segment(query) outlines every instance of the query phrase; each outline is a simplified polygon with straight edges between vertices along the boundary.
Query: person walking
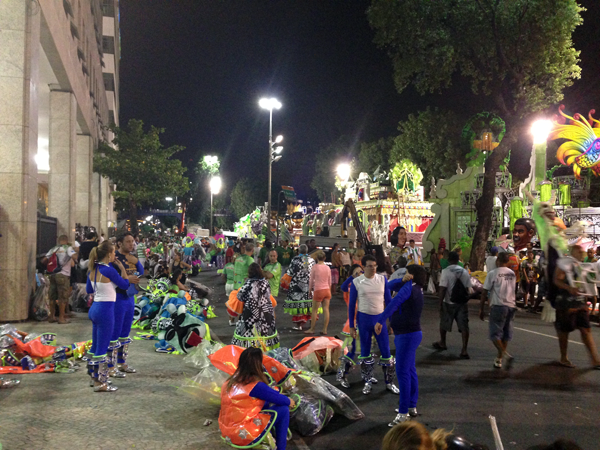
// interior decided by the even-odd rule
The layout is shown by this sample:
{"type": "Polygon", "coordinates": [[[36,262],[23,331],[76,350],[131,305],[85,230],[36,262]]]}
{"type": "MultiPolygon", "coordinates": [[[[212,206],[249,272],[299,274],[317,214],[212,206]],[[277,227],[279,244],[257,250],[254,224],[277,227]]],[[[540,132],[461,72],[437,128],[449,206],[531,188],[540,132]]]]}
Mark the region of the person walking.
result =
{"type": "Polygon", "coordinates": [[[512,362],[513,358],[507,351],[508,342],[512,339],[513,329],[513,322],[516,309],[515,287],[516,276],[512,270],[507,267],[510,262],[510,257],[508,253],[502,251],[495,261],[496,268],[488,272],[483,288],[479,316],[482,322],[485,318],[484,304],[489,300],[490,304],[489,323],[489,335],[490,339],[496,348],[498,353],[494,361],[494,367],[500,369],[504,364],[508,367],[512,362]]]}
{"type": "Polygon", "coordinates": [[[89,256],[88,275],[86,282],[86,292],[94,295],[94,300],[88,315],[93,324],[92,335],[92,345],[86,357],[87,363],[87,371],[91,378],[91,384],[95,392],[112,392],[117,390],[117,386],[112,386],[108,381],[109,377],[108,360],[112,360],[112,354],[108,356],[108,349],[112,338],[115,318],[116,289],[128,290],[129,284],[128,276],[125,268],[119,260],[115,260],[115,250],[113,245],[107,240],[92,249],[89,256]]]}
{"type": "MultiPolygon", "coordinates": [[[[350,333],[353,339],[357,337],[357,331],[355,325],[355,313],[357,309],[356,320],[361,348],[360,362],[362,379],[365,383],[362,393],[366,395],[372,391],[372,383],[375,361],[374,357],[371,353],[371,339],[375,330],[376,321],[384,309],[384,305],[389,304],[391,299],[388,283],[386,277],[376,273],[377,265],[375,257],[371,255],[365,255],[362,260],[364,274],[354,279],[350,286],[349,316],[350,326],[350,333]]],[[[384,324],[382,333],[375,336],[381,355],[379,363],[383,370],[386,389],[395,394],[399,393],[398,389],[393,383],[394,363],[391,357],[387,328],[384,324]]]]}
{"type": "Polygon", "coordinates": [[[559,341],[560,357],[559,364],[564,367],[571,368],[575,367],[568,358],[568,348],[569,334],[576,329],[580,330],[582,340],[591,357],[593,369],[600,369],[600,360],[590,328],[589,311],[586,300],[577,287],[577,283],[586,282],[582,279],[580,263],[583,261],[585,254],[581,246],[575,245],[570,248],[570,256],[558,259],[552,282],[553,288],[550,294],[550,299],[556,309],[555,327],[559,341]]]}
{"type": "Polygon", "coordinates": [[[442,270],[439,293],[440,311],[440,340],[432,344],[435,350],[447,350],[446,337],[448,332],[452,332],[452,323],[456,321],[458,329],[462,336],[462,349],[459,356],[462,359],[470,359],[467,348],[469,339],[468,298],[468,294],[463,293],[462,298],[454,300],[462,303],[457,303],[452,301],[455,286],[458,282],[462,283],[465,292],[472,287],[469,273],[459,265],[459,254],[453,251],[449,253],[448,259],[449,265],[447,268],[442,270]]]}
{"type": "Polygon", "coordinates": [[[524,308],[534,312],[535,308],[535,295],[538,277],[537,272],[537,265],[535,260],[533,251],[528,249],[526,258],[521,263],[521,279],[523,294],[524,308]]]}
{"type": "Polygon", "coordinates": [[[66,324],[70,322],[66,317],[66,310],[69,299],[70,291],[70,283],[72,264],[76,261],[77,255],[74,249],[70,246],[66,235],[61,235],[58,239],[58,245],[49,250],[43,259],[41,260],[42,264],[47,264],[47,270],[52,272],[49,277],[50,281],[49,292],[49,315],[48,322],[53,323],[66,324]],[[54,255],[56,258],[55,266],[51,267],[48,263],[54,255]],[[56,305],[58,305],[59,314],[58,321],[56,318],[56,305]]]}
{"type": "Polygon", "coordinates": [[[263,272],[265,277],[269,282],[271,294],[275,297],[277,297],[279,293],[281,275],[282,271],[281,265],[278,261],[278,255],[276,250],[272,249],[268,254],[269,261],[264,265],[263,272]]]}
{"type": "Polygon", "coordinates": [[[290,279],[288,294],[284,304],[284,313],[292,315],[293,329],[302,331],[302,325],[310,320],[312,309],[312,299],[309,287],[310,274],[315,261],[307,254],[308,250],[307,245],[303,244],[299,246],[299,254],[293,258],[288,269],[287,274],[290,279]]]}
{"type": "Polygon", "coordinates": [[[307,334],[314,334],[317,317],[317,313],[322,307],[324,318],[323,328],[321,335],[326,335],[330,317],[329,310],[329,305],[331,298],[331,269],[325,264],[326,254],[322,251],[318,251],[314,255],[318,263],[312,267],[309,278],[309,292],[313,292],[312,299],[311,324],[309,329],[304,332],[307,334]]]}
{"type": "Polygon", "coordinates": [[[236,258],[234,266],[234,286],[233,290],[240,289],[243,284],[248,277],[248,270],[250,265],[254,263],[254,244],[248,242],[242,249],[242,253],[236,258]]]}
{"type": "Polygon", "coordinates": [[[248,272],[248,278],[237,293],[237,299],[244,304],[242,312],[236,324],[232,344],[242,347],[256,347],[271,350],[279,347],[279,338],[275,323],[275,315],[268,281],[264,277],[263,271],[257,263],[251,263],[248,272]]]}
{"type": "Polygon", "coordinates": [[[282,267],[282,272],[286,272],[290,264],[292,258],[294,254],[293,248],[289,246],[289,241],[285,240],[281,240],[281,245],[276,248],[278,255],[278,261],[282,267]]]}
{"type": "Polygon", "coordinates": [[[332,266],[330,270],[331,272],[331,296],[336,294],[338,284],[340,280],[340,276],[342,268],[342,260],[339,245],[338,243],[334,243],[331,254],[331,262],[332,266]]]}
{"type": "Polygon", "coordinates": [[[143,237],[142,239],[140,239],[136,249],[137,256],[140,263],[144,268],[145,270],[146,266],[146,253],[147,249],[146,245],[145,240],[143,237]]]}
{"type": "Polygon", "coordinates": [[[388,283],[390,290],[398,292],[377,320],[375,327],[375,334],[380,335],[386,320],[390,319],[390,324],[395,336],[394,340],[396,351],[396,372],[400,394],[399,401],[399,406],[396,417],[387,425],[391,427],[417,416],[418,386],[418,378],[416,368],[416,351],[422,340],[422,334],[420,321],[424,303],[423,290],[427,282],[427,271],[421,266],[415,264],[407,267],[407,274],[401,279],[397,279],[388,283]]]}

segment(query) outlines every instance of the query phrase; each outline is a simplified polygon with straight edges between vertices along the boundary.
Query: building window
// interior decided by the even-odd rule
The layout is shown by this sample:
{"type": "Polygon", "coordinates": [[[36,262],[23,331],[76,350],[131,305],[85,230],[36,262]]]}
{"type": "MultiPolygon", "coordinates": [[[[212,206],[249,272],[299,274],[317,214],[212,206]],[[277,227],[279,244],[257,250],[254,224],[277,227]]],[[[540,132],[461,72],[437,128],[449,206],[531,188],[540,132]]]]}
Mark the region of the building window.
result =
{"type": "Polygon", "coordinates": [[[114,37],[110,36],[103,36],[102,39],[102,47],[103,53],[114,54],[115,54],[115,46],[114,37]]]}
{"type": "Polygon", "coordinates": [[[102,0],[102,12],[103,16],[111,17],[115,17],[115,7],[114,0],[102,0]]]}
{"type": "Polygon", "coordinates": [[[114,110],[109,110],[109,126],[115,124],[115,115],[114,110]]]}
{"type": "Polygon", "coordinates": [[[112,73],[103,73],[103,77],[104,85],[106,91],[115,91],[115,84],[114,77],[112,73]]]}

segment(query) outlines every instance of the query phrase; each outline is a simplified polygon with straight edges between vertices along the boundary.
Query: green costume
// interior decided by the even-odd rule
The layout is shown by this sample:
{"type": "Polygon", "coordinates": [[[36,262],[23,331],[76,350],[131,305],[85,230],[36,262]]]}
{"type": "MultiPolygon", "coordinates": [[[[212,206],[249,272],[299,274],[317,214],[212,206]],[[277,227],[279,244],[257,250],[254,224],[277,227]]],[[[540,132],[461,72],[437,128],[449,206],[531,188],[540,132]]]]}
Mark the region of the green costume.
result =
{"type": "Polygon", "coordinates": [[[289,246],[285,248],[281,246],[280,246],[276,249],[278,256],[278,262],[283,266],[289,266],[290,263],[293,256],[293,249],[289,246]]]}
{"type": "Polygon", "coordinates": [[[223,269],[223,272],[226,276],[226,283],[229,284],[234,284],[234,276],[235,270],[234,265],[235,264],[230,262],[225,265],[223,269]]]}
{"type": "Polygon", "coordinates": [[[249,266],[255,261],[252,257],[248,255],[241,255],[235,260],[234,271],[234,290],[241,288],[245,281],[248,277],[248,272],[249,266]]]}
{"type": "Polygon", "coordinates": [[[273,274],[273,277],[268,280],[269,282],[271,293],[274,297],[278,297],[281,275],[282,269],[281,265],[278,261],[277,263],[270,263],[265,266],[264,271],[268,272],[273,274]]]}

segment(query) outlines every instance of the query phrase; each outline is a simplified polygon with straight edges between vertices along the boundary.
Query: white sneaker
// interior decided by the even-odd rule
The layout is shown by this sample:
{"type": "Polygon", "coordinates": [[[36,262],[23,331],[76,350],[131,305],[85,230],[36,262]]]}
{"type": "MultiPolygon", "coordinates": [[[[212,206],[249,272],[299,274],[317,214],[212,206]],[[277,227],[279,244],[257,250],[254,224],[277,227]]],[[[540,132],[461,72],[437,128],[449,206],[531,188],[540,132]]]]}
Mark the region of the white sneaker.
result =
{"type": "Polygon", "coordinates": [[[386,389],[389,391],[394,394],[399,395],[399,389],[395,384],[391,383],[387,384],[386,385],[386,389]]]}
{"type": "Polygon", "coordinates": [[[501,369],[502,367],[502,358],[495,358],[494,363],[494,368],[501,369]]]}
{"type": "Polygon", "coordinates": [[[394,420],[388,424],[389,427],[393,427],[398,424],[401,423],[408,421],[410,419],[408,414],[399,414],[401,413],[397,414],[394,420]]]}
{"type": "Polygon", "coordinates": [[[367,382],[363,388],[362,392],[363,392],[364,395],[367,395],[371,393],[372,388],[372,384],[369,382],[367,382]]]}
{"type": "Polygon", "coordinates": [[[377,384],[378,382],[377,378],[373,377],[368,381],[372,384],[377,384]]]}
{"type": "Polygon", "coordinates": [[[229,326],[235,326],[236,324],[235,320],[230,319],[229,322],[229,326]]]}

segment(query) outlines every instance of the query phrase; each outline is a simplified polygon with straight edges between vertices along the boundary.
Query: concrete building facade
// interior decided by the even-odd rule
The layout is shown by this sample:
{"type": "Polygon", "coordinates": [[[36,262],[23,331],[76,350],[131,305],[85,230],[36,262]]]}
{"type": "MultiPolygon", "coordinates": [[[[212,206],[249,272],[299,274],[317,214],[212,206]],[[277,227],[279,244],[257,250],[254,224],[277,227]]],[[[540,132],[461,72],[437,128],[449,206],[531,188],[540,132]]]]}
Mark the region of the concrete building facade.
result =
{"type": "Polygon", "coordinates": [[[111,194],[113,187],[110,181],[93,172],[93,153],[100,141],[113,139],[106,127],[113,121],[118,124],[118,92],[119,42],[118,0],[1,0],[0,5],[0,154],[3,162],[0,166],[0,304],[0,322],[22,320],[28,317],[30,296],[35,286],[36,250],[38,215],[57,218],[57,235],[66,234],[73,242],[76,224],[93,226],[102,234],[116,221],[111,194]]]}

